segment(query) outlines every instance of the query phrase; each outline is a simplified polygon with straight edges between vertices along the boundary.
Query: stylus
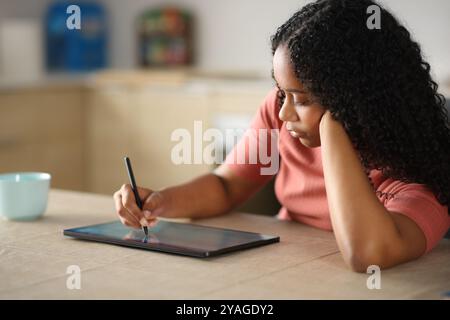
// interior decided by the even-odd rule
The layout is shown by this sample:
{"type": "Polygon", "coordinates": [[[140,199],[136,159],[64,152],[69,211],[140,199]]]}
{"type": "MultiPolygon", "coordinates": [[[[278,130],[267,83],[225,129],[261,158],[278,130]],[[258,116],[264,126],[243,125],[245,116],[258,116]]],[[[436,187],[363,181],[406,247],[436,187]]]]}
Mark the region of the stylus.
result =
{"type": "MultiPolygon", "coordinates": [[[[124,159],[129,178],[131,185],[135,198],[137,206],[142,210],[143,206],[140,197],[139,197],[136,183],[131,164],[129,157],[125,157],[124,159]]],[[[143,226],[143,230],[145,234],[146,237],[148,237],[148,230],[147,226],[143,226]]]]}

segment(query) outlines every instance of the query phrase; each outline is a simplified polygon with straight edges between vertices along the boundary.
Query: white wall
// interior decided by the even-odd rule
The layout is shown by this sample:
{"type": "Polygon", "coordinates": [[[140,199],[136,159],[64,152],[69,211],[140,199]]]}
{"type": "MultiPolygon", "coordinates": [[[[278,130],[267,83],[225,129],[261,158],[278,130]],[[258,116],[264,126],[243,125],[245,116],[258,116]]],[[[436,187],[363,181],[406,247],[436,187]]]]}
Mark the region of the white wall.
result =
{"type": "MultiPolygon", "coordinates": [[[[302,6],[306,1],[290,0],[286,1],[242,0],[173,0],[169,3],[182,6],[195,14],[197,37],[196,49],[198,65],[203,68],[220,69],[230,69],[259,70],[269,75],[271,60],[269,38],[279,25],[289,18],[290,14],[302,6]]],[[[133,57],[135,57],[135,41],[132,23],[138,14],[153,4],[160,4],[165,2],[156,0],[133,0],[131,6],[123,0],[102,0],[109,5],[112,22],[112,31],[116,36],[112,43],[113,49],[113,60],[116,66],[129,67],[134,65],[133,57]]]]}
{"type": "MultiPolygon", "coordinates": [[[[268,75],[271,67],[271,60],[269,38],[275,31],[277,27],[290,17],[296,10],[309,1],[301,0],[173,0],[169,3],[180,5],[195,12],[197,23],[197,43],[198,65],[203,68],[256,70],[268,75]]],[[[393,11],[408,27],[413,35],[422,46],[425,54],[437,79],[442,81],[450,77],[450,0],[382,0],[381,2],[393,11]]],[[[115,66],[125,68],[134,66],[135,60],[135,41],[133,27],[133,22],[136,16],[146,8],[166,2],[159,0],[102,0],[110,9],[112,25],[112,34],[116,35],[112,41],[112,61],[115,66]]]]}
{"type": "Polygon", "coordinates": [[[382,0],[381,3],[391,10],[405,25],[412,34],[415,40],[421,43],[422,51],[426,59],[431,65],[432,71],[439,82],[450,82],[450,0],[382,0]]]}
{"type": "MultiPolygon", "coordinates": [[[[195,13],[197,24],[197,39],[196,48],[198,65],[203,68],[214,69],[255,70],[269,76],[271,64],[269,37],[293,12],[309,1],[303,0],[173,0],[169,2],[162,0],[98,0],[106,5],[110,15],[111,27],[111,61],[113,67],[122,68],[134,67],[136,59],[136,40],[133,24],[137,15],[147,8],[164,3],[179,5],[191,10],[195,13]]],[[[450,0],[380,0],[383,4],[390,8],[409,28],[416,40],[420,43],[437,79],[441,82],[450,78],[450,0]]],[[[0,0],[0,19],[9,16],[31,16],[40,17],[45,10],[45,5],[51,0],[0,0]]]]}

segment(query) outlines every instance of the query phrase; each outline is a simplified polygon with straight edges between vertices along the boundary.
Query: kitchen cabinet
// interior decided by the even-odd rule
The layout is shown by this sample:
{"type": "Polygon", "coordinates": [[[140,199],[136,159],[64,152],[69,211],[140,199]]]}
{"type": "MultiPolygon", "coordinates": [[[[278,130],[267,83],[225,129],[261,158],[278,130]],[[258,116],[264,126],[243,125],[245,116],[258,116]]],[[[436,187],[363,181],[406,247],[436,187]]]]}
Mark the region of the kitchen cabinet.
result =
{"type": "Polygon", "coordinates": [[[77,86],[70,87],[6,90],[0,91],[0,172],[33,171],[40,171],[49,172],[52,176],[51,187],[78,190],[84,190],[84,150],[83,146],[84,124],[83,89],[77,86]]]}
{"type": "MultiPolygon", "coordinates": [[[[131,158],[138,185],[158,189],[184,182],[212,170],[216,164],[195,163],[194,145],[198,143],[204,148],[212,142],[203,140],[203,134],[208,128],[229,129],[245,129],[271,86],[266,84],[255,86],[254,82],[200,78],[193,80],[179,74],[170,74],[159,72],[151,82],[143,72],[138,75],[115,73],[113,77],[103,76],[95,81],[63,86],[44,85],[31,88],[0,90],[0,172],[27,171],[44,171],[52,174],[52,187],[107,194],[111,194],[128,181],[123,159],[126,155],[131,158]],[[191,154],[187,163],[177,164],[172,159],[172,151],[181,141],[170,139],[176,130],[185,130],[189,136],[191,154]],[[200,132],[194,132],[194,123],[201,126],[200,132]]],[[[274,192],[269,185],[269,190],[243,209],[255,212],[274,212],[264,202],[274,192]]]]}
{"type": "Polygon", "coordinates": [[[187,181],[211,170],[212,166],[203,162],[195,164],[194,153],[194,144],[204,144],[202,133],[210,127],[208,116],[209,101],[207,92],[191,89],[188,84],[180,87],[153,87],[141,88],[136,94],[138,111],[136,120],[134,148],[136,153],[136,167],[139,171],[140,180],[149,187],[158,189],[187,181]],[[181,143],[186,143],[191,155],[183,158],[187,161],[177,165],[172,157],[175,146],[181,143]],[[182,138],[172,137],[175,131],[188,133],[182,138]],[[195,123],[199,130],[194,132],[195,123]]]}
{"type": "MultiPolygon", "coordinates": [[[[210,143],[204,140],[202,135],[209,127],[216,127],[218,119],[230,117],[244,117],[246,128],[268,90],[246,90],[243,84],[226,85],[219,81],[208,82],[203,79],[192,81],[178,76],[172,77],[173,82],[168,75],[163,81],[151,81],[147,79],[129,76],[125,78],[116,75],[111,78],[103,77],[88,89],[86,108],[86,142],[87,190],[91,192],[111,194],[128,181],[122,157],[127,155],[131,158],[138,185],[146,186],[150,188],[157,189],[184,182],[199,175],[210,171],[214,168],[214,164],[194,163],[194,144],[200,142],[204,147],[210,143]],[[187,130],[191,139],[191,163],[176,164],[171,157],[173,149],[180,141],[170,139],[175,130],[187,130]],[[195,135],[194,126],[196,122],[202,126],[201,136],[195,135]]],[[[229,123],[231,129],[236,127],[234,123],[229,123]]]]}
{"type": "Polygon", "coordinates": [[[194,121],[202,121],[207,127],[207,98],[204,94],[190,91],[181,87],[115,86],[107,85],[90,90],[86,115],[87,123],[87,160],[88,190],[92,192],[111,194],[124,183],[129,183],[123,161],[125,154],[130,157],[138,184],[152,188],[157,189],[185,181],[199,174],[206,172],[212,168],[207,165],[174,164],[171,159],[171,151],[177,142],[171,141],[171,135],[174,130],[181,129],[186,129],[193,134],[193,127],[194,121]]]}
{"type": "MultiPolygon", "coordinates": [[[[110,87],[103,87],[89,88],[86,95],[86,113],[85,117],[86,123],[85,141],[86,163],[86,190],[92,192],[110,194],[122,184],[127,182],[127,177],[123,161],[124,155],[129,155],[134,163],[134,160],[131,153],[133,149],[133,131],[134,121],[137,109],[133,96],[126,87],[112,86],[110,87]]],[[[139,176],[136,171],[137,180],[139,176]]]]}

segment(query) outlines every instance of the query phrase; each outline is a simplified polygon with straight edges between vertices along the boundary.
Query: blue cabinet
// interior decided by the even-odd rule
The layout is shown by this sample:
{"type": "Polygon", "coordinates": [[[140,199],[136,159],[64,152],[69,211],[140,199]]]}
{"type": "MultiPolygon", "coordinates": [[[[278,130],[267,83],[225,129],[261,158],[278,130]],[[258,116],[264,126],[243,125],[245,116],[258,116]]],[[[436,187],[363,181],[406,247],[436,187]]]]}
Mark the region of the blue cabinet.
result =
{"type": "Polygon", "coordinates": [[[106,13],[101,5],[93,3],[76,3],[63,1],[59,1],[49,6],[45,19],[46,51],[46,66],[49,71],[68,71],[77,72],[90,71],[105,67],[107,63],[107,24],[106,13]],[[69,29],[66,22],[72,13],[67,13],[68,6],[74,4],[78,5],[80,9],[81,29],[69,29]]]}

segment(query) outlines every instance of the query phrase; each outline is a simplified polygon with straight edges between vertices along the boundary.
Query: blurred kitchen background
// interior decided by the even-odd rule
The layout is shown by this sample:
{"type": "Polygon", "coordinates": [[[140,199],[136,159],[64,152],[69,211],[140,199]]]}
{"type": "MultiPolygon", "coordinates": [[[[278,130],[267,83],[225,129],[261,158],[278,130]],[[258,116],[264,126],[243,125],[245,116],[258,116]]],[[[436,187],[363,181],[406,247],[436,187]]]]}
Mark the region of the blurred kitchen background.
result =
{"type": "MultiPolygon", "coordinates": [[[[186,128],[193,134],[194,120],[203,120],[203,128],[241,129],[247,126],[264,97],[273,85],[270,75],[271,68],[270,35],[298,9],[309,1],[289,0],[230,0],[226,1],[196,0],[175,0],[171,1],[139,0],[58,1],[52,0],[0,0],[0,172],[25,171],[45,171],[52,174],[52,187],[100,193],[111,194],[128,180],[122,160],[124,155],[130,155],[139,185],[157,189],[179,183],[211,170],[214,166],[205,164],[176,165],[171,162],[171,151],[176,142],[171,141],[171,133],[178,128],[186,128]],[[78,5],[81,10],[81,30],[67,28],[66,21],[75,11],[66,12],[69,5],[78,5]]],[[[443,94],[450,98],[450,0],[383,0],[383,4],[392,10],[408,27],[421,45],[443,94]]],[[[270,184],[244,205],[241,210],[265,214],[276,214],[278,205],[270,184]]],[[[228,146],[216,145],[223,150],[228,146]]]]}

